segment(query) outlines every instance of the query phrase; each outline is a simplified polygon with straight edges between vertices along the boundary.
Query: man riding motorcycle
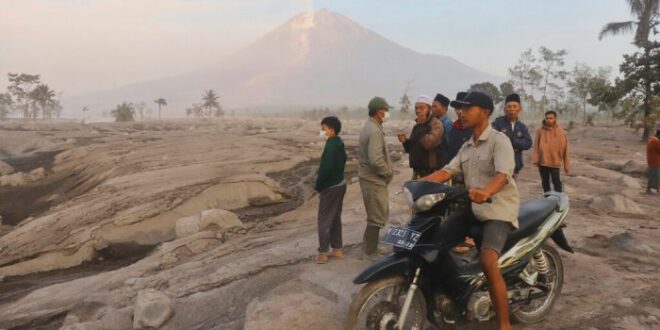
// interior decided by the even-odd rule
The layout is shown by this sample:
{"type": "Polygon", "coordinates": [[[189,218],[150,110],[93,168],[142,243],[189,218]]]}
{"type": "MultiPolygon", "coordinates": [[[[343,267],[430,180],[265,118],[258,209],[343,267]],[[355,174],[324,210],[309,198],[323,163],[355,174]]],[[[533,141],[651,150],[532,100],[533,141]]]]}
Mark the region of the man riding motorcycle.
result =
{"type": "Polygon", "coordinates": [[[443,227],[446,244],[451,245],[461,243],[476,220],[481,224],[482,238],[480,244],[480,264],[488,282],[488,290],[495,309],[498,323],[500,329],[510,329],[508,300],[506,284],[498,266],[498,261],[506,242],[508,236],[518,225],[519,192],[515,182],[512,177],[515,166],[513,148],[507,136],[490,128],[489,118],[494,108],[492,99],[484,93],[471,92],[461,101],[465,103],[464,125],[473,129],[473,135],[462,147],[454,159],[444,168],[421,180],[442,183],[448,181],[454,176],[462,174],[473,206],[467,210],[469,216],[450,216],[443,227]]]}

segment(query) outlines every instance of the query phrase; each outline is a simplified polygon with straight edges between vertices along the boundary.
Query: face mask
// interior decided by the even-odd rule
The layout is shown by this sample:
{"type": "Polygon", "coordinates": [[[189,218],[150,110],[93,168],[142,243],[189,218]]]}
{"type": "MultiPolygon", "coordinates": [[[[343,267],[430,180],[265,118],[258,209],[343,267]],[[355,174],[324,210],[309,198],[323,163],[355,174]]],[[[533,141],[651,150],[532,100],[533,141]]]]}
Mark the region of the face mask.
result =
{"type": "Polygon", "coordinates": [[[389,111],[385,111],[384,115],[383,120],[384,121],[390,117],[390,115],[389,111]]]}
{"type": "Polygon", "coordinates": [[[326,134],[324,130],[320,130],[319,135],[319,137],[323,138],[327,138],[326,134]]]}

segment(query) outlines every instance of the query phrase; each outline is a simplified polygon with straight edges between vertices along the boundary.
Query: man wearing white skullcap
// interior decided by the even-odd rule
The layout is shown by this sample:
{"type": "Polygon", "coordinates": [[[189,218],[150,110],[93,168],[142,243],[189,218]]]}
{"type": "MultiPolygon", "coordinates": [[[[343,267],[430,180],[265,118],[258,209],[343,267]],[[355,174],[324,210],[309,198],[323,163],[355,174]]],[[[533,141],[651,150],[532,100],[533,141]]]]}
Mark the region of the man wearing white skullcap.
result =
{"type": "Polygon", "coordinates": [[[441,144],[444,130],[442,123],[432,115],[431,108],[433,100],[429,97],[425,95],[421,95],[416,98],[415,103],[416,123],[409,137],[400,133],[398,137],[404,148],[405,152],[409,154],[409,165],[413,170],[413,180],[426,176],[432,173],[436,170],[442,167],[441,161],[438,157],[438,153],[433,151],[441,144]]]}

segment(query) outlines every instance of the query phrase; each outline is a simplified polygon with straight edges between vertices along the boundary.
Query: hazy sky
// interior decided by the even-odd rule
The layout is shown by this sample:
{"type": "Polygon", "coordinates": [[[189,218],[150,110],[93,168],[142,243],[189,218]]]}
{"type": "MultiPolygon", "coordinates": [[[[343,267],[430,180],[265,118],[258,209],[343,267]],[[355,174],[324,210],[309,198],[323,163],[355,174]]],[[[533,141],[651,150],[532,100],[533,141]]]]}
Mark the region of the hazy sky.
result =
{"type": "Polygon", "coordinates": [[[366,27],[402,45],[421,52],[448,55],[480,70],[503,76],[525,48],[544,46],[554,49],[565,48],[569,53],[569,64],[579,60],[593,66],[611,66],[616,74],[623,54],[635,50],[630,44],[633,35],[610,37],[598,42],[597,34],[605,23],[630,19],[629,12],[624,0],[384,0],[359,1],[354,0],[44,0],[0,0],[0,88],[6,88],[6,72],[38,73],[53,88],[69,96],[182,73],[213,65],[220,59],[246,45],[302,11],[326,8],[347,15],[366,27]]]}

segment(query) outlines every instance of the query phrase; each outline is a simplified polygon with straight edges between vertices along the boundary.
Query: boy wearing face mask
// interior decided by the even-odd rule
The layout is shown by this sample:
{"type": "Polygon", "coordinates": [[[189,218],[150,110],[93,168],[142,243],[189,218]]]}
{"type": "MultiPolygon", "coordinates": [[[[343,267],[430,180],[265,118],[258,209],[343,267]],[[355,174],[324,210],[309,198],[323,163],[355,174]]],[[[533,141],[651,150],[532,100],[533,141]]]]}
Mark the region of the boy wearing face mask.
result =
{"type": "Polygon", "coordinates": [[[327,139],[325,144],[320,163],[317,180],[314,189],[320,193],[319,198],[318,225],[319,245],[318,254],[315,259],[316,263],[323,264],[328,263],[328,257],[343,258],[342,247],[342,235],[341,216],[344,196],[346,191],[346,183],[344,179],[344,171],[347,158],[343,141],[338,135],[341,130],[341,123],[338,118],[333,116],[324,118],[321,122],[320,136],[327,139]],[[328,253],[331,246],[333,251],[328,253]]]}
{"type": "Polygon", "coordinates": [[[367,216],[367,224],[363,237],[363,259],[375,260],[378,256],[379,231],[386,225],[389,214],[388,185],[393,177],[392,163],[386,145],[382,124],[389,115],[390,105],[381,97],[375,97],[368,104],[369,117],[360,133],[358,154],[359,166],[359,181],[367,216]]]}

